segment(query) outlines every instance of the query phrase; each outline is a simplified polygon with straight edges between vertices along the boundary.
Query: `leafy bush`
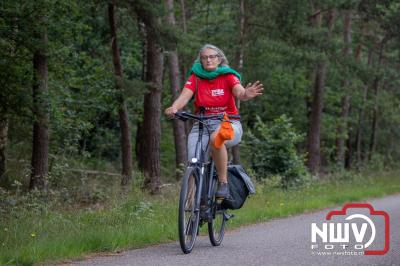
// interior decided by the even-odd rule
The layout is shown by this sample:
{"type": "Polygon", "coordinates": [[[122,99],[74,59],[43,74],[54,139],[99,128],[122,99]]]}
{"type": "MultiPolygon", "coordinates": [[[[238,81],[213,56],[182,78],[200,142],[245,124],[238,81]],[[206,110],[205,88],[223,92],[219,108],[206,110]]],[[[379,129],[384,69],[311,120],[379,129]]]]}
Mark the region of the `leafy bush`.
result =
{"type": "Polygon", "coordinates": [[[301,141],[303,136],[295,132],[290,119],[283,115],[266,125],[258,116],[253,132],[248,133],[248,140],[244,142],[251,152],[251,164],[259,179],[271,178],[275,176],[281,176],[280,186],[286,188],[302,184],[308,175],[304,163],[304,156],[299,155],[295,145],[301,141]]]}

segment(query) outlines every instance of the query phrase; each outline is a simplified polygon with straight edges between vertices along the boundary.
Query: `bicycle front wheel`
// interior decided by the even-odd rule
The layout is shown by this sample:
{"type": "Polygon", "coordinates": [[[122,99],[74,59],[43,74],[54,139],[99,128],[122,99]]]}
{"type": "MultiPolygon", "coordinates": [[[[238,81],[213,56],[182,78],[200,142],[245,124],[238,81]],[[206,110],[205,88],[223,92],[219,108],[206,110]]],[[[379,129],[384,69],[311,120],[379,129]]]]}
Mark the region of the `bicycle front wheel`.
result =
{"type": "MultiPolygon", "coordinates": [[[[219,246],[222,242],[224,236],[226,221],[225,214],[226,210],[221,208],[221,204],[217,202],[217,201],[214,195],[212,206],[212,221],[208,222],[208,227],[209,237],[210,241],[213,246],[219,246]]],[[[217,181],[215,180],[214,179],[215,184],[214,185],[214,190],[215,190],[213,194],[215,195],[215,193],[217,185],[217,181]]]]}
{"type": "Polygon", "coordinates": [[[196,169],[192,167],[188,167],[184,175],[181,188],[179,206],[178,225],[180,245],[183,252],[187,254],[191,252],[194,246],[197,236],[198,229],[199,225],[199,210],[196,206],[196,195],[199,188],[197,173],[196,169]]]}

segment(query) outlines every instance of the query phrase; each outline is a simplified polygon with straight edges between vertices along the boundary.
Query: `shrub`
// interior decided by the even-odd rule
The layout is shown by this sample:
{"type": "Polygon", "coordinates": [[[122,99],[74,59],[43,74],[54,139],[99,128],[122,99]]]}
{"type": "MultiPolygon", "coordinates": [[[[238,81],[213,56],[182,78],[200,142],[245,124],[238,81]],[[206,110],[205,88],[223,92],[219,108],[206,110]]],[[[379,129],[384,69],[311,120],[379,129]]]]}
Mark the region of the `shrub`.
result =
{"type": "Polygon", "coordinates": [[[300,185],[308,175],[304,163],[304,156],[299,155],[296,149],[296,144],[302,140],[303,136],[297,133],[294,129],[291,123],[291,119],[283,115],[267,125],[258,116],[254,130],[247,135],[249,139],[244,143],[251,150],[251,164],[259,179],[271,178],[278,175],[282,177],[280,183],[283,188],[300,185]]]}

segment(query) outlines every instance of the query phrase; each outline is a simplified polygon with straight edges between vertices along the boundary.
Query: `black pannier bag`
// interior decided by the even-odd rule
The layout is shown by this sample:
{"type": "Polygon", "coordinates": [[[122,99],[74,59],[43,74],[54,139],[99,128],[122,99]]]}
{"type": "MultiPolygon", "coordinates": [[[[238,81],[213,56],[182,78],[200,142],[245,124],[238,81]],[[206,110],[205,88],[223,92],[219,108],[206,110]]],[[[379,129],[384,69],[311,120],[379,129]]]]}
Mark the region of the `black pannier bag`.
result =
{"type": "Polygon", "coordinates": [[[243,205],[247,197],[251,194],[255,194],[255,189],[253,184],[248,174],[241,165],[228,165],[228,184],[230,193],[230,197],[223,200],[221,204],[222,204],[222,208],[231,209],[240,209],[243,205]]]}

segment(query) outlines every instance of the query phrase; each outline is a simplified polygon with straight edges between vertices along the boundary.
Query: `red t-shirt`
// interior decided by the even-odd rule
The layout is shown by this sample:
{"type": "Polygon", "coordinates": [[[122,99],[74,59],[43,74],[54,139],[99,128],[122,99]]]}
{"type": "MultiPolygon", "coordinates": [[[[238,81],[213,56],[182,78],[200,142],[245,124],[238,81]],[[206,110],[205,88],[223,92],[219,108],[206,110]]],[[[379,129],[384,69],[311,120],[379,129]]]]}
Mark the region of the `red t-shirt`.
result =
{"type": "Polygon", "coordinates": [[[237,115],[238,111],[235,102],[234,96],[232,92],[233,88],[236,84],[240,84],[240,80],[233,74],[227,74],[221,75],[214,79],[210,80],[206,79],[202,79],[197,77],[198,86],[198,90],[196,94],[196,77],[193,73],[189,78],[184,87],[185,88],[189,89],[195,93],[195,112],[198,113],[200,106],[204,106],[206,110],[205,115],[219,114],[225,112],[230,115],[237,115]]]}

